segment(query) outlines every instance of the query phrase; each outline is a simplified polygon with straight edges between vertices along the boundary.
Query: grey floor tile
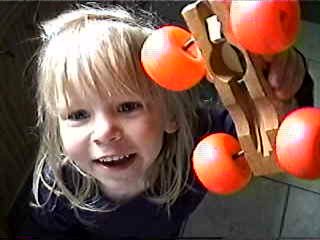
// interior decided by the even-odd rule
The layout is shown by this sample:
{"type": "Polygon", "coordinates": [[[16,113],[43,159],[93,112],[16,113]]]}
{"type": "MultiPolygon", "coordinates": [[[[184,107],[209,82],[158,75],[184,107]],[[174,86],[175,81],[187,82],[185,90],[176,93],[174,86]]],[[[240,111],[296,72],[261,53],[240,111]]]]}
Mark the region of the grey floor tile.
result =
{"type": "Polygon", "coordinates": [[[208,194],[196,210],[191,216],[185,228],[184,237],[225,237],[228,239],[269,239],[277,237],[280,232],[281,219],[287,194],[288,185],[276,183],[264,178],[256,177],[245,190],[236,194],[229,196],[220,196],[208,194]]]}
{"type": "MultiPolygon", "coordinates": [[[[314,81],[314,94],[315,104],[316,106],[320,106],[320,57],[317,61],[313,60],[308,60],[308,65],[309,71],[314,81]]],[[[320,52],[320,48],[319,46],[319,50],[320,52]]],[[[320,32],[320,29],[319,30],[320,32]]]]}
{"type": "Polygon", "coordinates": [[[279,174],[266,177],[269,178],[285,183],[286,183],[308,190],[320,193],[320,180],[307,180],[299,179],[293,176],[283,173],[279,174]]]}
{"type": "Polygon", "coordinates": [[[320,223],[319,225],[320,217],[320,195],[294,188],[290,188],[290,192],[289,196],[288,207],[286,213],[284,226],[282,234],[282,237],[291,238],[320,238],[320,223]]]}
{"type": "Polygon", "coordinates": [[[319,44],[320,40],[320,24],[318,24],[306,21],[302,21],[300,34],[296,42],[295,46],[302,51],[305,56],[309,59],[318,60],[320,59],[320,48],[319,44]]]}

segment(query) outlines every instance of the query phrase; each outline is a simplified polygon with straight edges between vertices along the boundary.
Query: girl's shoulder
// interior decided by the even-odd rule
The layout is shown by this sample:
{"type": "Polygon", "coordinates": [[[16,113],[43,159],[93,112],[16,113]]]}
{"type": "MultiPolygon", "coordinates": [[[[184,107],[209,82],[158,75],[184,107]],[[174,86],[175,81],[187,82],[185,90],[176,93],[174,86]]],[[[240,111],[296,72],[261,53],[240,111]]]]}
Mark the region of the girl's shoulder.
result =
{"type": "Polygon", "coordinates": [[[228,133],[236,137],[236,133],[234,123],[229,113],[223,105],[218,101],[217,102],[213,102],[201,104],[199,108],[198,107],[197,112],[199,119],[199,123],[198,130],[196,133],[195,139],[201,138],[201,136],[207,135],[207,134],[215,132],[221,132],[228,133]]]}
{"type": "Polygon", "coordinates": [[[55,188],[56,184],[52,168],[49,166],[44,166],[42,170],[41,175],[36,187],[34,186],[34,190],[36,189],[31,196],[30,207],[31,212],[26,221],[28,228],[27,230],[35,234],[40,234],[40,236],[43,232],[50,232],[55,233],[67,231],[79,223],[76,218],[73,210],[67,200],[64,196],[60,194],[56,187],[55,188]]]}
{"type": "Polygon", "coordinates": [[[45,165],[42,170],[41,175],[42,175],[38,181],[37,186],[37,191],[33,193],[35,194],[33,195],[37,195],[39,205],[42,205],[41,209],[52,212],[53,211],[57,209],[55,208],[62,208],[64,209],[68,207],[68,202],[61,192],[57,183],[56,176],[55,178],[54,172],[51,166],[47,165],[45,165]]]}

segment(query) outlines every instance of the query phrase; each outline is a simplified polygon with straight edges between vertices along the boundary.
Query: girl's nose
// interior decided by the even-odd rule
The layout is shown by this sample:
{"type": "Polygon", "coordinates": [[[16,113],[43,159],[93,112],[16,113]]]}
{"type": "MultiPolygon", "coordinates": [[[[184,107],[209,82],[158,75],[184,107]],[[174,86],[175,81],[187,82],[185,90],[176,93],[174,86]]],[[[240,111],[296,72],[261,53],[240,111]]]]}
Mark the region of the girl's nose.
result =
{"type": "Polygon", "coordinates": [[[97,118],[94,125],[94,128],[92,136],[93,141],[98,145],[107,144],[111,142],[119,141],[122,137],[122,135],[120,127],[118,126],[118,122],[114,119],[106,117],[107,116],[103,116],[97,118]]]}

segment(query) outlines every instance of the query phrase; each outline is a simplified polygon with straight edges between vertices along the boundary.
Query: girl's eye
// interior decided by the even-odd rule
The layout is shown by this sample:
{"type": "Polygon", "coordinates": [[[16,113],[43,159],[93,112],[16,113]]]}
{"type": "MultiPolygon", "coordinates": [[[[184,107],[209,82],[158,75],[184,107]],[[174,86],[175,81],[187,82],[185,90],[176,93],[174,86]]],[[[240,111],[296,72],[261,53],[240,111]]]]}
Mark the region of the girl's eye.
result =
{"type": "Polygon", "coordinates": [[[91,115],[85,110],[80,110],[73,112],[67,115],[67,119],[73,121],[78,121],[83,120],[89,117],[91,115]]]}
{"type": "Polygon", "coordinates": [[[118,112],[122,112],[129,113],[139,109],[143,107],[143,105],[141,103],[137,102],[127,102],[120,104],[120,106],[118,108],[118,112]]]}

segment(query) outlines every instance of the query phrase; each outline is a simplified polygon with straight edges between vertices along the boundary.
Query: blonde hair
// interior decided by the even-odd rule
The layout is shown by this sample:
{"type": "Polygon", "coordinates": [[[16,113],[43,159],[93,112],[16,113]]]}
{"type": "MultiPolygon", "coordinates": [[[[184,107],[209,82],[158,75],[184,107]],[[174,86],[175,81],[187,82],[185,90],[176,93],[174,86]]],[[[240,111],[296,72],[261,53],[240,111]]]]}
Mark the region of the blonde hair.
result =
{"type": "Polygon", "coordinates": [[[140,50],[145,39],[153,30],[152,24],[141,20],[120,7],[115,7],[108,9],[82,7],[82,8],[64,13],[44,24],[42,37],[43,43],[39,53],[37,79],[38,77],[38,90],[37,94],[38,106],[38,125],[42,134],[40,147],[33,177],[33,193],[35,197],[35,206],[41,207],[48,202],[52,194],[65,196],[73,207],[93,211],[107,211],[112,208],[106,206],[98,207],[89,199],[96,199],[99,195],[99,189],[96,179],[82,171],[74,162],[64,155],[59,130],[57,106],[62,97],[68,105],[67,92],[75,88],[84,96],[95,90],[102,95],[112,95],[113,93],[138,94],[144,98],[162,100],[166,110],[174,117],[178,124],[179,130],[172,134],[165,134],[163,147],[158,157],[147,172],[149,188],[146,195],[150,200],[170,207],[186,187],[190,171],[190,157],[193,145],[193,130],[197,121],[196,109],[198,105],[198,97],[196,88],[189,91],[179,92],[168,91],[160,87],[148,78],[144,72],[140,63],[140,50]],[[41,202],[39,196],[39,189],[41,184],[48,189],[50,193],[45,201],[41,202]],[[69,186],[64,178],[63,170],[67,167],[73,169],[70,180],[73,187],[69,186]]]}

